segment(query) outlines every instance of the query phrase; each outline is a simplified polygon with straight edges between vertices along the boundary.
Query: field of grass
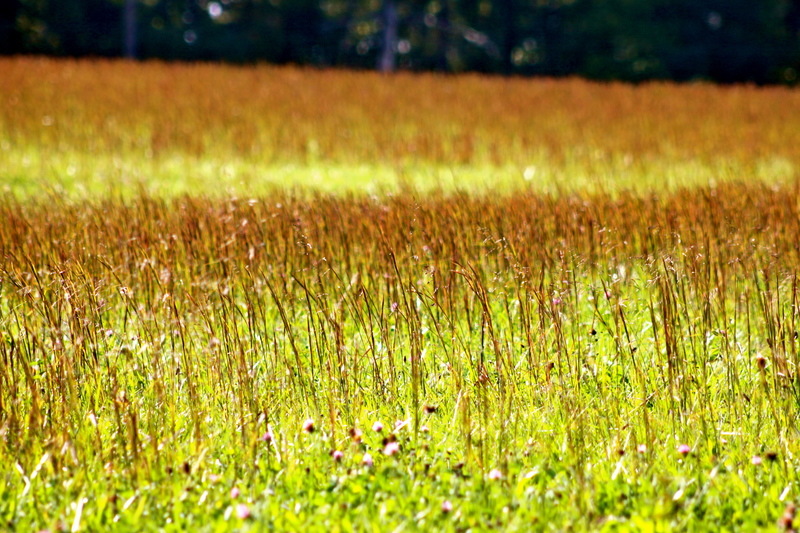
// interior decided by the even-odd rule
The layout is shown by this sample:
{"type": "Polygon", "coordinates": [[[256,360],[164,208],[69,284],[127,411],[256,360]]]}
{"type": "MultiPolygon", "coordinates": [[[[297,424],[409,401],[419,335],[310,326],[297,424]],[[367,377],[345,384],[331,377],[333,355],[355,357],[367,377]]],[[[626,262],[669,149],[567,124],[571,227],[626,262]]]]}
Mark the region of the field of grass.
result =
{"type": "Polygon", "coordinates": [[[793,530],[800,493],[800,282],[800,93],[748,87],[599,85],[585,82],[370,74],[269,68],[1,59],[0,69],[0,278],[0,529],[23,531],[353,531],[644,531],[793,530]]]}
{"type": "Polygon", "coordinates": [[[789,88],[717,87],[702,84],[678,86],[661,83],[638,86],[591,83],[579,80],[536,80],[399,74],[390,78],[371,73],[150,63],[84,62],[0,58],[0,165],[3,188],[19,195],[38,195],[43,189],[72,196],[135,195],[142,187],[162,197],[185,194],[258,195],[286,186],[338,193],[346,191],[380,193],[402,190],[467,189],[472,191],[605,192],[627,189],[659,191],[731,181],[787,182],[793,180],[800,165],[799,93],[789,88]]]}

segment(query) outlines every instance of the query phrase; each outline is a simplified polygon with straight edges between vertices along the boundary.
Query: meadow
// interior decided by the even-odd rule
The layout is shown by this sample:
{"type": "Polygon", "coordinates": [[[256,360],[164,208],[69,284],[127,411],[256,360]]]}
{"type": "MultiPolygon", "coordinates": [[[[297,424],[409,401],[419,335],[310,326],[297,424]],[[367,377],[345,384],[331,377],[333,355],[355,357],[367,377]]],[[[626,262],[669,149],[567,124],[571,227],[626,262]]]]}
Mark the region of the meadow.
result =
{"type": "Polygon", "coordinates": [[[369,73],[266,67],[236,68],[223,65],[60,61],[44,59],[0,58],[0,166],[4,173],[3,189],[17,195],[38,195],[44,190],[71,196],[135,196],[143,188],[161,197],[200,194],[220,196],[268,194],[277,188],[293,187],[330,193],[388,193],[410,188],[418,191],[466,189],[474,192],[531,190],[549,194],[566,192],[611,194],[619,190],[660,191],[731,181],[791,182],[800,158],[796,112],[800,105],[800,94],[790,88],[718,87],[701,84],[677,86],[659,82],[644,85],[600,84],[577,80],[553,80],[400,74],[387,78],[369,73]]]}
{"type": "Polygon", "coordinates": [[[597,84],[581,81],[397,75],[270,68],[13,58],[0,61],[0,433],[0,528],[22,531],[351,531],[545,531],[794,530],[799,491],[800,329],[799,94],[786,88],[597,84]]]}

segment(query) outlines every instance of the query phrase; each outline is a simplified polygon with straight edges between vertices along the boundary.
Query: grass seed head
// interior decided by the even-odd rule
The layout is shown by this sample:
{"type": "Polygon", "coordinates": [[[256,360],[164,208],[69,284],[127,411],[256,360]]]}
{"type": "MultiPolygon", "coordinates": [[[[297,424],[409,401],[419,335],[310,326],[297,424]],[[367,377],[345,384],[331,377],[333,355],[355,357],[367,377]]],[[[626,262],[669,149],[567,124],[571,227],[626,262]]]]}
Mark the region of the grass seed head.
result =
{"type": "Polygon", "coordinates": [[[791,532],[795,531],[793,524],[796,516],[797,506],[793,503],[789,503],[785,508],[784,512],[778,522],[778,525],[780,529],[787,532],[791,532]]]}
{"type": "Polygon", "coordinates": [[[778,453],[774,451],[769,451],[765,453],[765,457],[768,461],[772,462],[776,461],[778,457],[778,453]]]}
{"type": "Polygon", "coordinates": [[[361,430],[357,428],[351,428],[349,432],[349,434],[351,438],[354,443],[360,443],[362,442],[363,434],[361,430]]]}

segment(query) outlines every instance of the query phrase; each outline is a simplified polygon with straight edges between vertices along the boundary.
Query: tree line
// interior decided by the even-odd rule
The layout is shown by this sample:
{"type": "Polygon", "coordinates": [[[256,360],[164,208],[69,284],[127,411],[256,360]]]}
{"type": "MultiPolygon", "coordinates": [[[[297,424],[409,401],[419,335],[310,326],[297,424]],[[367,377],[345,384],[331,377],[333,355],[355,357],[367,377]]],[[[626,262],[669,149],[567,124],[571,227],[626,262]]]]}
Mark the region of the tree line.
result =
{"type": "Polygon", "coordinates": [[[556,76],[578,75],[594,79],[636,81],[658,79],[795,84],[800,70],[800,0],[527,0],[3,0],[0,4],[0,54],[43,54],[73,57],[128,57],[141,59],[204,60],[249,63],[261,62],[372,69],[491,73],[556,76]]]}

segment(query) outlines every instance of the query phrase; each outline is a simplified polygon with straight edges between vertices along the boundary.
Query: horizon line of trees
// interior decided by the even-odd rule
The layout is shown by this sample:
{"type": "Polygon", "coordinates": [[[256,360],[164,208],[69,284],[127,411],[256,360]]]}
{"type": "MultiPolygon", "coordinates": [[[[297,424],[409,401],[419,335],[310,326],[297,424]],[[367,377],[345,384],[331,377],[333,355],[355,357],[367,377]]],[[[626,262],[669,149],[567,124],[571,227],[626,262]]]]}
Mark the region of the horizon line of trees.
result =
{"type": "Polygon", "coordinates": [[[800,0],[583,0],[60,0],[4,0],[0,6],[0,55],[37,54],[72,57],[123,57],[146,59],[223,61],[237,63],[261,62],[368,69],[498,73],[503,74],[557,76],[577,75],[593,79],[635,81],[666,79],[681,81],[700,79],[724,83],[742,82],[796,84],[800,70],[800,0]]]}

